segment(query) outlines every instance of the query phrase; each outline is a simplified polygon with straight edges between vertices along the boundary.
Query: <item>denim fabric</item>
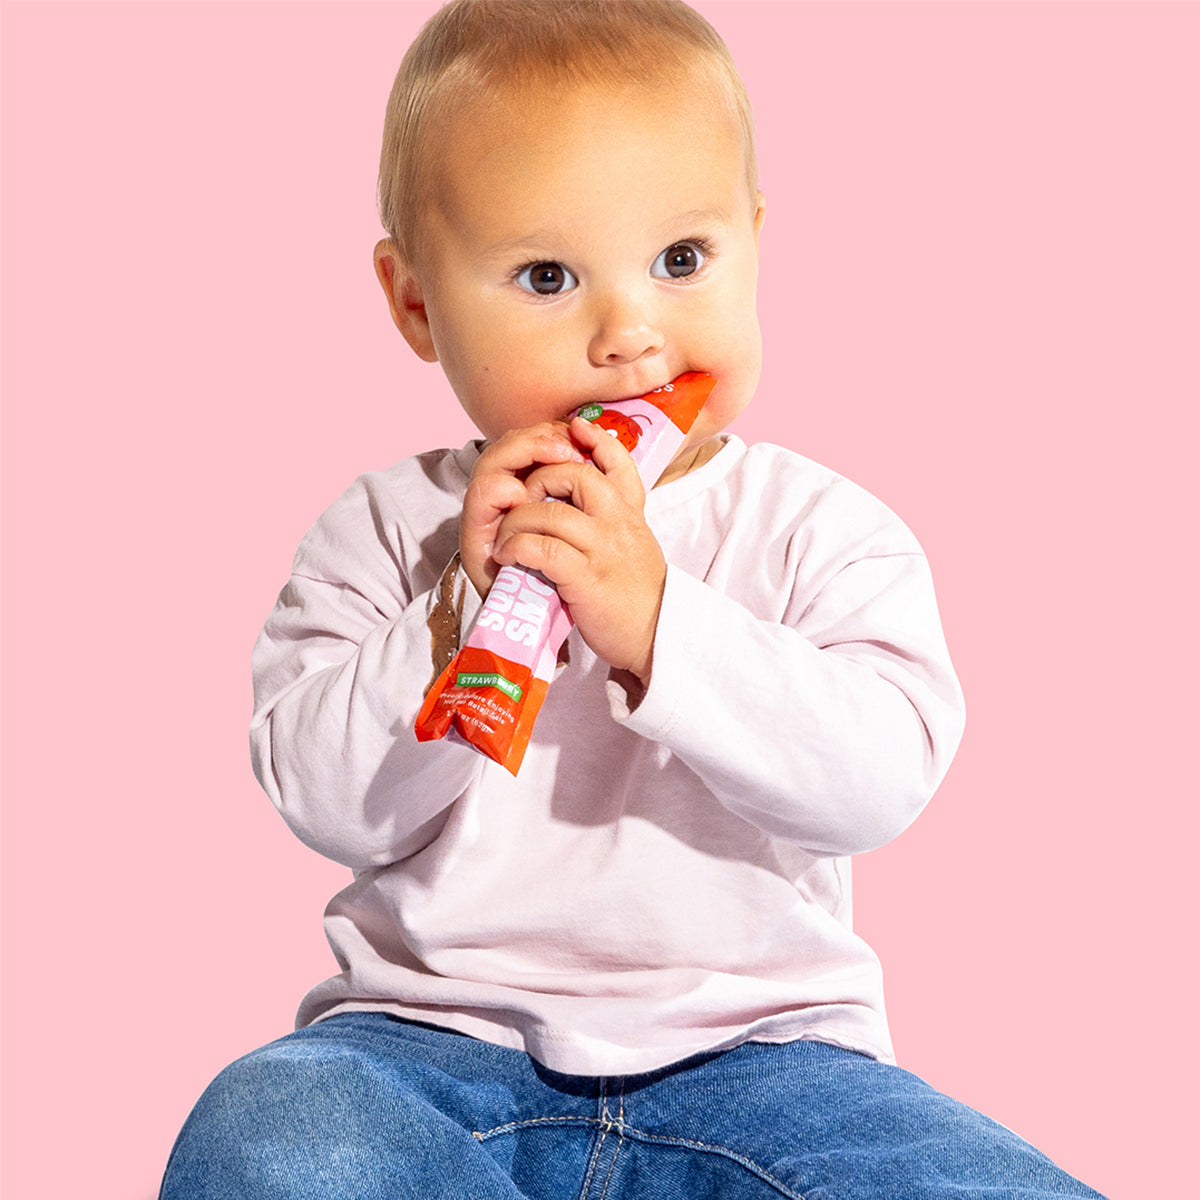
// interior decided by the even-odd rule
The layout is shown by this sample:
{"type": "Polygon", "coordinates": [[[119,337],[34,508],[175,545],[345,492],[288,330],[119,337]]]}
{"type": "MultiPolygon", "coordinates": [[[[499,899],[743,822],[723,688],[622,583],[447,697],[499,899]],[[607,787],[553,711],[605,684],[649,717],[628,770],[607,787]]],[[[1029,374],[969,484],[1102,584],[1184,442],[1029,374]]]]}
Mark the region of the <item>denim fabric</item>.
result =
{"type": "Polygon", "coordinates": [[[160,1200],[521,1200],[779,1200],[908,1200],[919,1197],[989,1198],[1096,1197],[1009,1130],[935,1091],[901,1069],[823,1043],[747,1044],[639,1076],[593,1079],[551,1073],[523,1053],[380,1014],[346,1014],[298,1031],[234,1063],[212,1083],[185,1124],[168,1165],[160,1200]]]}

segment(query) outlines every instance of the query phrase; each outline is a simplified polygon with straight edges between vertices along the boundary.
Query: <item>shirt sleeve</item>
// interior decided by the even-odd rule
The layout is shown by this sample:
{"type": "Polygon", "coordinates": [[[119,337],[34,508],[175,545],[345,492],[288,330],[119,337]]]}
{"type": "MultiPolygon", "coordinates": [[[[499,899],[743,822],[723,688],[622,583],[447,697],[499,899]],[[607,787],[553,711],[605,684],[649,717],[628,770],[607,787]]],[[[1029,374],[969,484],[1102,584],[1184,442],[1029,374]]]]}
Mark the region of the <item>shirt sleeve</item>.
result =
{"type": "Polygon", "coordinates": [[[631,729],[667,747],[690,767],[727,808],[769,833],[820,855],[849,855],[874,849],[901,833],[923,808],[947,771],[963,730],[963,700],[943,637],[927,561],[918,549],[892,553],[870,552],[837,565],[789,619],[762,619],[740,600],[672,565],[668,570],[648,689],[632,712],[624,691],[609,683],[612,715],[631,729]]]}
{"type": "Polygon", "coordinates": [[[453,556],[425,590],[409,595],[414,585],[403,538],[390,532],[376,505],[349,494],[309,534],[298,553],[294,570],[257,640],[253,655],[255,706],[250,735],[252,763],[260,783],[294,833],[317,852],[357,870],[393,862],[428,844],[440,830],[447,808],[471,786],[482,765],[478,754],[446,742],[418,744],[413,729],[415,716],[459,629],[472,621],[480,600],[453,556]]]}

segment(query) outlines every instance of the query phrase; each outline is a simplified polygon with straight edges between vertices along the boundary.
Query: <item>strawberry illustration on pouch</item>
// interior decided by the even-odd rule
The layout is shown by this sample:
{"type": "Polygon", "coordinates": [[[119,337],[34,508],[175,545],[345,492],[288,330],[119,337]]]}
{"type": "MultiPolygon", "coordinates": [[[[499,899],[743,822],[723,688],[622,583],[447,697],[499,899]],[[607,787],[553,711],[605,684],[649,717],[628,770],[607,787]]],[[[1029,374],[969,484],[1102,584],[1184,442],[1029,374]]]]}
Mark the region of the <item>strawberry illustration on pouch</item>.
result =
{"type": "MultiPolygon", "coordinates": [[[[461,648],[427,693],[414,726],[418,741],[450,737],[493,759],[516,774],[557,663],[558,651],[573,625],[569,613],[550,582],[536,572],[509,565],[501,568],[461,648]]],[[[676,453],[717,381],[707,373],[689,372],[647,395],[606,405],[587,403],[573,413],[595,423],[617,438],[632,455],[645,485],[651,488],[676,453]]]]}
{"type": "Polygon", "coordinates": [[[648,418],[635,414],[631,415],[611,409],[606,409],[592,422],[617,438],[623,447],[632,453],[649,425],[648,418]],[[638,422],[645,422],[644,426],[638,422]]]}

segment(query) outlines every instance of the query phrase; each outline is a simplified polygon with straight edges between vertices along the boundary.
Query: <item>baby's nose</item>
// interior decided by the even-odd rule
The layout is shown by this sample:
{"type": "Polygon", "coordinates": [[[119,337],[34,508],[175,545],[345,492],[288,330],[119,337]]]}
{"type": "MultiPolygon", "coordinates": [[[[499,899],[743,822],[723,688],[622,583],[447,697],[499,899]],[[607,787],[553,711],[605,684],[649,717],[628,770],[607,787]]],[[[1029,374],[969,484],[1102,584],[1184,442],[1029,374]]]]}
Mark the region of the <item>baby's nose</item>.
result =
{"type": "Polygon", "coordinates": [[[595,329],[588,348],[590,362],[596,366],[613,366],[634,362],[648,355],[662,351],[665,345],[665,336],[652,304],[641,301],[635,297],[625,295],[614,297],[603,304],[597,311],[595,329]]]}

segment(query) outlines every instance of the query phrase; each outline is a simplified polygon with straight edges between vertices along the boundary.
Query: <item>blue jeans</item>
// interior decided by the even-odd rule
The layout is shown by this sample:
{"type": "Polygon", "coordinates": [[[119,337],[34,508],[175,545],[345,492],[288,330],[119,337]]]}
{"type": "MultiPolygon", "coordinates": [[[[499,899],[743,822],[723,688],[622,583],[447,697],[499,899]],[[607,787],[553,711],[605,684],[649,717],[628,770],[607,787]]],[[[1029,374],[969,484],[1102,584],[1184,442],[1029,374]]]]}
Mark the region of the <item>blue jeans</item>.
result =
{"type": "Polygon", "coordinates": [[[167,1167],[160,1200],[610,1200],[906,1200],[917,1198],[1097,1197],[1004,1127],[936,1092],[913,1075],[858,1054],[809,1040],[777,1045],[750,1043],[634,1077],[590,1078],[556,1074],[515,1050],[374,1013],[345,1015],[302,1029],[232,1064],[208,1088],[183,1128],[167,1167]]]}

